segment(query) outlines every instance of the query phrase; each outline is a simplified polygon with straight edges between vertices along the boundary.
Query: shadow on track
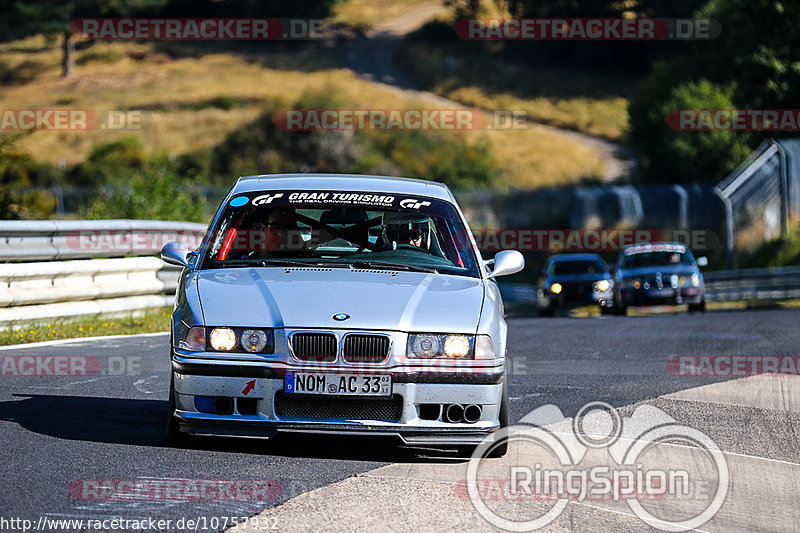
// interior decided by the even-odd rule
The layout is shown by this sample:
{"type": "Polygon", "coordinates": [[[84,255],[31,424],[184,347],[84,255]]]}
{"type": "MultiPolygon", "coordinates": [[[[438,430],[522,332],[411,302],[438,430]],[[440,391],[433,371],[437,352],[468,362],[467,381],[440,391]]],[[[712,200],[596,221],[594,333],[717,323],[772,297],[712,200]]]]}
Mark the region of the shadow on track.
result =
{"type": "MultiPolygon", "coordinates": [[[[164,448],[175,448],[166,440],[165,431],[168,401],[74,396],[15,394],[15,401],[0,402],[0,420],[15,422],[29,431],[61,439],[164,448]]],[[[189,439],[184,448],[189,449],[290,457],[383,462],[419,462],[456,463],[468,460],[458,449],[402,447],[392,438],[303,435],[280,435],[271,440],[199,437],[189,439]]]]}

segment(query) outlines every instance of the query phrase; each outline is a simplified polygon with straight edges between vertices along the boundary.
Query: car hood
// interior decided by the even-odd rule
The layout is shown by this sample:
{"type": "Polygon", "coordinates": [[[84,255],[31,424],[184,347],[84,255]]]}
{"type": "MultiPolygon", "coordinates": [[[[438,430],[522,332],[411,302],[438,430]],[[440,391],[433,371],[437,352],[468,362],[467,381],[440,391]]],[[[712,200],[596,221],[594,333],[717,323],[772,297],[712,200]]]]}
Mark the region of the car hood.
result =
{"type": "Polygon", "coordinates": [[[484,289],[482,280],[468,277],[412,272],[313,267],[291,268],[234,268],[200,271],[196,279],[205,324],[211,326],[241,326],[367,329],[430,332],[475,333],[482,309],[484,289]],[[334,321],[332,315],[340,313],[351,315],[346,321],[334,321]]]}
{"type": "Polygon", "coordinates": [[[694,273],[698,273],[698,269],[696,267],[683,265],[674,266],[670,265],[664,265],[664,266],[619,270],[617,276],[621,277],[648,276],[660,273],[663,275],[670,275],[674,274],[681,275],[685,275],[689,276],[694,273]]]}

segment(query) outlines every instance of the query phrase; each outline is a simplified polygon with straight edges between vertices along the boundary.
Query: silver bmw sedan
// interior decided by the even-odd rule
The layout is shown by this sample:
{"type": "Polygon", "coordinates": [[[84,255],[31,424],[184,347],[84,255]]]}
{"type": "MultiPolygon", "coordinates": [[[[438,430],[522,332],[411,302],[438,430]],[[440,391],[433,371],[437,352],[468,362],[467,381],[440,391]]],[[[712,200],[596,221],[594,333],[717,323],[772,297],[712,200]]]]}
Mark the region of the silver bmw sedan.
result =
{"type": "MultiPolygon", "coordinates": [[[[182,266],[171,324],[171,384],[167,433],[175,441],[188,435],[227,435],[269,438],[280,432],[341,433],[394,436],[407,445],[474,447],[494,431],[509,424],[509,405],[505,358],[507,326],[495,277],[520,271],[525,263],[519,251],[501,251],[491,260],[482,260],[466,221],[451,192],[444,184],[415,179],[352,175],[293,174],[240,177],[220,206],[198,250],[190,250],[179,242],[169,242],[162,251],[164,261],[182,266]]],[[[505,454],[505,444],[498,441],[494,455],[505,454]]]]}

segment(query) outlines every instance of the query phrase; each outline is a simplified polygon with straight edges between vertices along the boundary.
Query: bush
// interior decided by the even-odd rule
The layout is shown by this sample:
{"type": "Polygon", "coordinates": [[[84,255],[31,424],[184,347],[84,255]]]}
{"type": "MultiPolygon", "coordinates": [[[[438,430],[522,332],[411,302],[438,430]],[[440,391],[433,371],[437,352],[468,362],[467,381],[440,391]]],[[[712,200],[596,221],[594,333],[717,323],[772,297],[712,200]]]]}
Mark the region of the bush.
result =
{"type": "Polygon", "coordinates": [[[140,140],[136,137],[125,137],[115,141],[99,144],[94,147],[86,160],[72,170],[70,178],[74,183],[84,185],[94,185],[106,183],[144,168],[147,158],[140,140]]]}
{"type": "Polygon", "coordinates": [[[462,134],[452,133],[409,131],[282,131],[273,122],[274,113],[283,109],[343,109],[349,107],[331,91],[304,94],[295,102],[287,106],[276,101],[268,105],[270,109],[250,125],[236,130],[214,149],[211,159],[211,175],[226,176],[225,182],[233,176],[268,173],[293,172],[318,172],[400,174],[441,181],[453,187],[486,186],[492,182],[495,174],[494,163],[487,143],[467,144],[462,134]]]}
{"type": "Polygon", "coordinates": [[[137,219],[170,220],[207,222],[210,217],[212,209],[204,197],[196,191],[196,183],[192,180],[179,176],[174,167],[165,161],[156,161],[141,172],[133,175],[129,180],[120,180],[109,186],[104,187],[101,192],[81,214],[81,218],[92,219],[126,218],[137,219]]]}
{"type": "Polygon", "coordinates": [[[750,150],[745,133],[728,131],[676,131],[669,128],[666,122],[667,115],[672,111],[683,109],[731,109],[735,107],[732,99],[734,90],[733,86],[721,86],[705,80],[684,82],[668,91],[661,79],[668,71],[660,71],[649,80],[630,105],[631,133],[630,140],[634,147],[647,156],[642,163],[643,178],[648,181],[675,183],[716,182],[733,170],[746,158],[750,150]]]}
{"type": "Polygon", "coordinates": [[[769,241],[764,242],[757,247],[753,252],[742,257],[741,262],[741,268],[748,268],[771,267],[793,266],[800,265],[800,227],[797,227],[788,234],[769,241]]]}

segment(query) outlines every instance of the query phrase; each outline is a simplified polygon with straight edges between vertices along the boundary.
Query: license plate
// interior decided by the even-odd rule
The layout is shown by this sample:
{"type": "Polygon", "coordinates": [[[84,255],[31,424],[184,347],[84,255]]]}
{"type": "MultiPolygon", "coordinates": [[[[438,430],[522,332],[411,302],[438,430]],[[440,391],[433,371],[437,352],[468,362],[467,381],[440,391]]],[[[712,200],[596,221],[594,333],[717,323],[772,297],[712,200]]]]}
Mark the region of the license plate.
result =
{"type": "Polygon", "coordinates": [[[674,295],[674,289],[670,288],[663,288],[661,289],[652,289],[648,291],[648,295],[654,297],[670,297],[674,295]]]}
{"type": "Polygon", "coordinates": [[[284,380],[284,393],[300,394],[335,395],[358,396],[390,396],[392,392],[390,376],[381,376],[354,374],[291,373],[286,373],[284,380]]]}

